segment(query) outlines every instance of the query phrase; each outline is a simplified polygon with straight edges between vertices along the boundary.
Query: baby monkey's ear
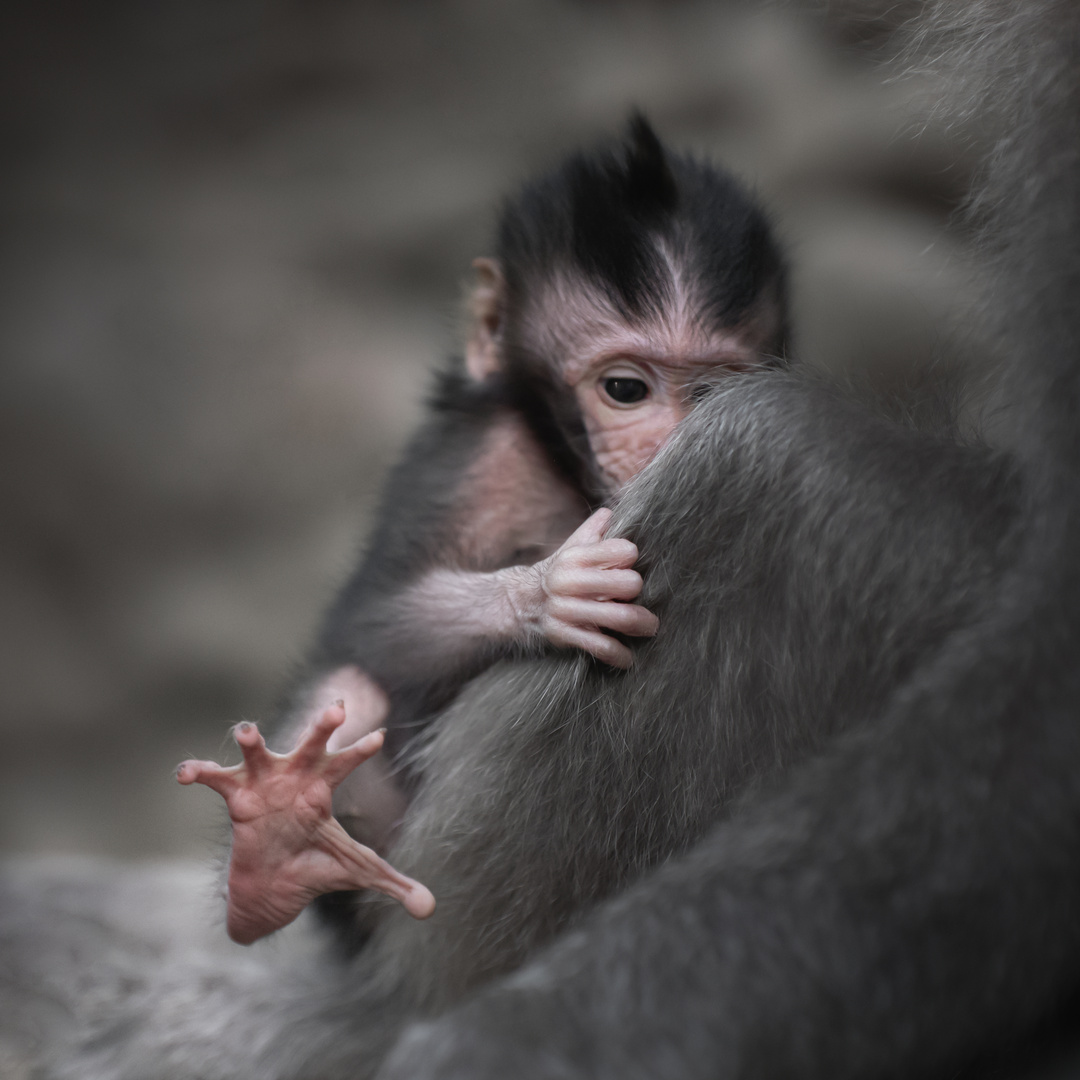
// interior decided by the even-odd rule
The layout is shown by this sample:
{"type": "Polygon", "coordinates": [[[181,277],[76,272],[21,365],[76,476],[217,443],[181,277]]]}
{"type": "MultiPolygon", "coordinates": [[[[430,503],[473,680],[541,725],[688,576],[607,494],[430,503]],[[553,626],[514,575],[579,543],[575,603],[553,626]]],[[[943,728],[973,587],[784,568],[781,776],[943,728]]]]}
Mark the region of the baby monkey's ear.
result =
{"type": "Polygon", "coordinates": [[[470,324],[466,347],[466,368],[471,376],[479,381],[502,368],[501,337],[505,299],[505,283],[499,263],[493,258],[481,257],[473,260],[472,266],[476,272],[476,281],[468,300],[470,324]]]}

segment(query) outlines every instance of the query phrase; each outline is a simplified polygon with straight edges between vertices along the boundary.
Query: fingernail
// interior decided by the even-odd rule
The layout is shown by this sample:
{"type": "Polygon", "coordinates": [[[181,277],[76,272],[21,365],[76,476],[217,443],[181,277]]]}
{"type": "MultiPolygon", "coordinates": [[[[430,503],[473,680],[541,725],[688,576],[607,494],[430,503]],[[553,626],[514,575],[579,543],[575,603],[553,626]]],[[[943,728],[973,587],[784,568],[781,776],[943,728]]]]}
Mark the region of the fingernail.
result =
{"type": "Polygon", "coordinates": [[[237,731],[245,733],[251,729],[252,723],[244,721],[235,726],[237,731]]]}
{"type": "Polygon", "coordinates": [[[345,703],[343,699],[338,699],[334,701],[334,705],[340,708],[344,708],[345,703]]]}

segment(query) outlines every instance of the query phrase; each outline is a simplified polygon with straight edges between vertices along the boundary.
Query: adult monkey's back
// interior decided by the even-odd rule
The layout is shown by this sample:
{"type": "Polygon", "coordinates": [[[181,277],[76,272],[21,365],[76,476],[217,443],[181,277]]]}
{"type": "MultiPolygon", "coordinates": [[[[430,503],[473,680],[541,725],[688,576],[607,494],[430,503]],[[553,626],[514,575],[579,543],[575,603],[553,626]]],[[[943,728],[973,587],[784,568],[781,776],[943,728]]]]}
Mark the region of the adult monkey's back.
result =
{"type": "MultiPolygon", "coordinates": [[[[979,601],[1014,555],[1017,491],[1006,457],[915,433],[873,417],[822,386],[781,373],[729,381],[695,415],[623,499],[615,521],[646,554],[646,598],[663,620],[664,632],[641,648],[630,672],[614,674],[583,658],[502,665],[470,688],[439,724],[423,762],[426,779],[396,857],[414,873],[423,873],[442,898],[441,918],[421,928],[401,919],[385,924],[375,943],[408,970],[427,1008],[441,1008],[491,974],[510,969],[597,900],[620,891],[662,861],[699,841],[749,784],[781,783],[784,770],[881,709],[892,688],[938,654],[948,633],[979,615],[979,601]]],[[[678,919],[682,905],[675,901],[662,917],[678,919]]]]}
{"type": "MultiPolygon", "coordinates": [[[[998,282],[994,302],[1011,361],[1006,377],[1010,425],[1024,484],[1024,524],[996,549],[1006,570],[972,595],[972,616],[946,632],[884,703],[867,694],[864,722],[770,792],[759,794],[683,856],[604,907],[541,958],[434,1024],[411,1033],[384,1072],[387,1076],[635,1077],[940,1075],[1009,1045],[1051,1015],[1080,979],[1080,467],[1080,12],[1069,3],[984,3],[940,20],[944,33],[958,33],[964,68],[987,79],[978,90],[1005,104],[1007,133],[991,165],[984,206],[994,208],[998,282]]],[[[759,467],[793,400],[747,382],[724,403],[760,419],[759,467]]],[[[806,498],[772,510],[797,554],[816,503],[806,498]]],[[[786,450],[835,440],[825,423],[790,433],[786,450]]],[[[789,709],[818,683],[796,662],[785,692],[789,709]]],[[[869,558],[854,519],[835,522],[838,538],[849,523],[848,555],[869,558]]],[[[915,522],[935,513],[937,491],[907,509],[915,522]]],[[[806,634],[835,632],[836,625],[807,611],[806,634]]],[[[911,569],[932,567],[937,554],[931,548],[908,555],[911,569]]],[[[754,601],[769,601],[775,576],[765,573],[754,601]]],[[[836,473],[817,477],[828,492],[842,480],[836,473]]],[[[941,468],[952,475],[951,450],[941,456],[941,468]]],[[[819,613],[827,617],[830,599],[822,590],[819,613]]]]}

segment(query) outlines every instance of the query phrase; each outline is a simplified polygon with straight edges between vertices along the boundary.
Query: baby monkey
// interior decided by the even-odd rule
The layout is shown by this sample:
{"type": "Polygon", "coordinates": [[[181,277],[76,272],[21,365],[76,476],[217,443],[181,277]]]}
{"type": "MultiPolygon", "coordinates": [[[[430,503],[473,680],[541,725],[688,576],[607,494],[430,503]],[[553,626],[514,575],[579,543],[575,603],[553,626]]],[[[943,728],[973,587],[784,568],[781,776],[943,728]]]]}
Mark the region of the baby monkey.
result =
{"type": "Polygon", "coordinates": [[[465,355],[441,371],[427,418],[389,479],[367,553],[326,616],[314,647],[281,711],[280,742],[298,744],[287,754],[272,753],[253,724],[235,728],[244,763],[232,768],[189,760],[178,768],[180,783],[204,783],[225,796],[233,826],[227,925],[233,939],[248,943],[290,922],[316,897],[333,892],[323,906],[354,939],[362,922],[351,890],[376,889],[400,901],[417,918],[432,914],[435,899],[425,887],[398,873],[383,858],[419,778],[401,756],[409,740],[472,678],[501,657],[549,647],[578,649],[617,669],[632,664],[630,639],[655,635],[659,620],[635,601],[642,587],[634,543],[604,536],[611,512],[603,506],[651,460],[711,381],[722,375],[786,363],[786,269],[763,213],[732,177],[710,164],[666,151],[644,118],[634,116],[624,144],[572,156],[507,202],[500,217],[495,258],[477,258],[465,355]]]}

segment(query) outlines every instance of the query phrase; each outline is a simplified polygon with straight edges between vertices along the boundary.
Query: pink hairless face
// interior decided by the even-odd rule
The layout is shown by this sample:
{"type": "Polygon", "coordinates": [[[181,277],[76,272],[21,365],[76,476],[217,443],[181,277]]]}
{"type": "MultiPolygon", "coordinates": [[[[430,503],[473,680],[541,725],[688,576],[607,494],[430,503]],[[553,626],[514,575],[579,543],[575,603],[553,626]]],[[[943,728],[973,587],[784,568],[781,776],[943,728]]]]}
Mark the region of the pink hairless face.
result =
{"type": "Polygon", "coordinates": [[[562,377],[575,394],[598,468],[612,491],[616,491],[650,462],[694,404],[696,390],[720,376],[747,371],[761,364],[760,351],[772,324],[713,331],[703,326],[699,309],[675,277],[669,304],[657,315],[630,322],[602,292],[576,281],[572,288],[558,279],[548,287],[532,321],[547,355],[560,357],[562,377]],[[542,312],[558,311],[558,318],[541,327],[542,312]]]}
{"type": "Polygon", "coordinates": [[[652,459],[694,405],[694,390],[723,372],[746,371],[753,365],[750,353],[717,352],[710,358],[688,357],[684,354],[631,352],[597,355],[572,385],[580,406],[592,451],[603,476],[615,490],[637,475],[652,459]]]}

